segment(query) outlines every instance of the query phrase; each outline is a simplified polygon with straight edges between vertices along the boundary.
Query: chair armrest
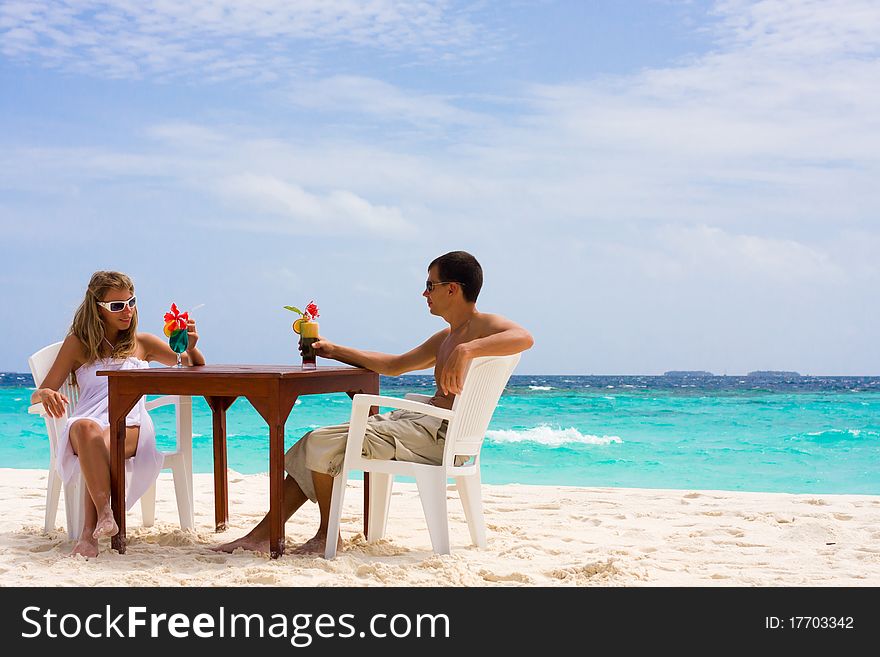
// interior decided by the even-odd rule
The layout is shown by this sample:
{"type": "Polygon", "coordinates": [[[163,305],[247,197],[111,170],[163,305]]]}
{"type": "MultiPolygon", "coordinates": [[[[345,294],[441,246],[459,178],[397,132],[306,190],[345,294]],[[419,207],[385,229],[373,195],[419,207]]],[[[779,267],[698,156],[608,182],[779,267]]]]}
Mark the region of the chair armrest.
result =
{"type": "Polygon", "coordinates": [[[192,398],[188,395],[166,395],[144,403],[148,411],[164,406],[174,406],[176,418],[176,450],[165,454],[182,454],[187,469],[191,471],[192,455],[192,398]]]}
{"type": "Polygon", "coordinates": [[[405,395],[405,399],[408,400],[426,403],[432,398],[430,395],[426,395],[415,393],[409,393],[405,395]]]}
{"type": "Polygon", "coordinates": [[[154,400],[145,402],[145,406],[148,411],[162,406],[169,405],[173,405],[177,403],[178,399],[178,395],[167,395],[158,398],[154,400]]]}
{"type": "Polygon", "coordinates": [[[390,407],[403,410],[408,410],[443,419],[450,420],[454,418],[454,413],[450,410],[419,402],[406,399],[366,394],[358,394],[353,397],[353,405],[352,414],[363,408],[367,409],[371,406],[390,407]]]}
{"type": "Polygon", "coordinates": [[[36,414],[45,417],[49,416],[41,402],[40,402],[30,406],[28,409],[28,414],[36,414]]]}
{"type": "Polygon", "coordinates": [[[355,394],[352,400],[352,407],[343,468],[349,467],[347,464],[358,463],[361,453],[369,412],[371,406],[389,407],[418,412],[423,414],[448,420],[452,420],[454,416],[453,411],[411,400],[368,394],[355,394]]]}

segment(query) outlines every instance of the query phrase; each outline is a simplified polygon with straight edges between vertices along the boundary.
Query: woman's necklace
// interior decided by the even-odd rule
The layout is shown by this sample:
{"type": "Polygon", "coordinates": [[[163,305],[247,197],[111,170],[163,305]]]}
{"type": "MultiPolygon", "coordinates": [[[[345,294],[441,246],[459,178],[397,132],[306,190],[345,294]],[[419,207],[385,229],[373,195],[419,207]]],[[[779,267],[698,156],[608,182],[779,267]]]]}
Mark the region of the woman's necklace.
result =
{"type": "Polygon", "coordinates": [[[115,350],[116,345],[112,344],[104,335],[103,339],[110,347],[110,356],[112,356],[115,350]]]}

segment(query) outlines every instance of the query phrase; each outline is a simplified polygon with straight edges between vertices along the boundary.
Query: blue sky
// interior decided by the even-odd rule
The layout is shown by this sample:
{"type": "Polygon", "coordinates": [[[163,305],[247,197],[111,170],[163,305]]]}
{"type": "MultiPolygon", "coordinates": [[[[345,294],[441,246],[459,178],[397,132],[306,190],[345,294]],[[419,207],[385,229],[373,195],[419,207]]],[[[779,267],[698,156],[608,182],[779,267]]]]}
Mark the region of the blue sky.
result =
{"type": "Polygon", "coordinates": [[[669,369],[702,369],[731,374],[757,369],[791,369],[814,374],[879,374],[880,276],[880,6],[872,0],[642,1],[425,2],[330,0],[120,2],[0,1],[0,370],[26,371],[26,355],[64,335],[91,271],[110,268],[129,272],[138,286],[141,329],[159,333],[166,306],[206,304],[198,313],[204,351],[212,362],[297,363],[290,316],[281,306],[318,300],[323,332],[331,341],[400,353],[442,327],[420,298],[427,262],[447,250],[464,249],[478,256],[487,274],[479,309],[505,314],[531,329],[537,341],[520,365],[520,373],[660,373],[669,369]]]}

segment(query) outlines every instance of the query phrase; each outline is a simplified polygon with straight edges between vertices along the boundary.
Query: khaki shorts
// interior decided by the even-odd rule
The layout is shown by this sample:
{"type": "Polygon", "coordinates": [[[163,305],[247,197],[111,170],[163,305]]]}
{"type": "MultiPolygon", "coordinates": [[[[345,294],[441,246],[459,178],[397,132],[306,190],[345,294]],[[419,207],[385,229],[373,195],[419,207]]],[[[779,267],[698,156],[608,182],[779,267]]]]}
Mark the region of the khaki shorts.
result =
{"type": "MultiPolygon", "coordinates": [[[[426,464],[437,465],[442,462],[447,424],[446,420],[411,411],[399,410],[383,414],[370,416],[367,423],[362,452],[365,458],[403,461],[426,464]]],[[[344,459],[349,423],[316,429],[306,434],[288,450],[285,456],[285,469],[311,501],[317,501],[311,471],[328,474],[334,476],[339,474],[344,459]]]]}

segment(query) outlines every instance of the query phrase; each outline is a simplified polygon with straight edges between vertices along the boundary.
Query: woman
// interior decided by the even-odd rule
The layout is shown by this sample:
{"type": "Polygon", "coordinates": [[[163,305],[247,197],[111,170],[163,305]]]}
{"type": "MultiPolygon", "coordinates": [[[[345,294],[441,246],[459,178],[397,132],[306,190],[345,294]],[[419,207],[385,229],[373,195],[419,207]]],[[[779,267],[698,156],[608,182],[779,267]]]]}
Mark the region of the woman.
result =
{"type": "MultiPolygon", "coordinates": [[[[98,538],[112,536],[119,532],[110,507],[110,431],[108,413],[107,377],[95,375],[98,370],[147,368],[149,361],[157,361],[166,365],[176,365],[176,356],[165,340],[155,335],[137,332],[137,310],[133,283],[127,275],[118,272],[98,271],[92,275],[83,301],[76,312],[69,333],[41,387],[32,394],[32,402],[40,402],[52,417],[63,417],[68,400],[58,390],[73,372],[79,388],[79,397],[72,417],[68,419],[57,446],[56,467],[65,483],[81,470],[89,493],[86,501],[82,533],[71,553],[89,557],[98,556],[98,538]]],[[[125,447],[126,469],[130,475],[126,497],[128,509],[150,488],[161,470],[163,457],[156,447],[154,430],[143,397],[127,416],[125,447]]],[[[206,360],[196,347],[198,339],[194,320],[190,319],[187,326],[189,345],[182,358],[185,365],[204,365],[206,360]]]]}

